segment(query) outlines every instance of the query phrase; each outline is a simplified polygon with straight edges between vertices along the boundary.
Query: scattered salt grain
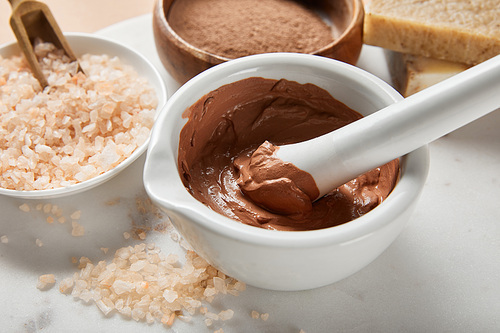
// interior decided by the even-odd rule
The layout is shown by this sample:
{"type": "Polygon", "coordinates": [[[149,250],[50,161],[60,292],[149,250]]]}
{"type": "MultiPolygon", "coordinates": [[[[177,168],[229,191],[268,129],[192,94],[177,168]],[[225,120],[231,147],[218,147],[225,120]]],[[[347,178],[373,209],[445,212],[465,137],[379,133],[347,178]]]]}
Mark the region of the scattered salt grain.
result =
{"type": "Polygon", "coordinates": [[[218,321],[219,319],[219,318],[218,314],[212,313],[213,312],[208,312],[205,314],[205,318],[209,319],[213,321],[218,321]]]}
{"type": "Polygon", "coordinates": [[[55,278],[54,274],[47,274],[39,276],[37,285],[36,287],[41,290],[44,290],[49,288],[53,286],[55,282],[55,278]]]}
{"type": "Polygon", "coordinates": [[[232,318],[234,314],[234,311],[230,309],[228,309],[220,312],[218,316],[219,316],[220,320],[224,321],[228,320],[232,318]]]}
{"type": "Polygon", "coordinates": [[[111,262],[101,261],[95,265],[87,258],[81,257],[79,266],[80,271],[71,278],[63,280],[59,287],[60,291],[80,299],[85,302],[95,302],[101,311],[106,314],[117,312],[126,317],[139,321],[143,321],[149,324],[157,320],[167,326],[172,326],[176,318],[189,322],[196,313],[204,314],[206,322],[211,325],[218,320],[229,320],[235,313],[231,310],[223,310],[219,314],[208,311],[202,302],[210,303],[217,295],[222,294],[222,290],[231,291],[242,288],[242,283],[221,273],[192,251],[187,252],[185,263],[181,264],[178,260],[178,256],[173,254],[165,255],[152,243],[147,244],[143,243],[132,246],[124,247],[117,250],[111,262]]]}
{"type": "Polygon", "coordinates": [[[124,239],[128,240],[128,238],[129,240],[131,236],[129,232],[124,232],[123,235],[124,239]]]}
{"type": "Polygon", "coordinates": [[[81,212],[80,210],[76,210],[78,211],[73,212],[70,216],[71,219],[75,220],[79,220],[81,217],[81,212]]]}
{"type": "Polygon", "coordinates": [[[266,321],[269,319],[269,315],[268,313],[264,313],[260,315],[261,320],[266,321]]]}
{"type": "Polygon", "coordinates": [[[260,315],[257,311],[253,310],[251,312],[251,317],[254,319],[259,319],[260,315]]]}
{"type": "Polygon", "coordinates": [[[45,214],[51,213],[50,212],[52,208],[52,205],[50,204],[45,204],[42,209],[45,214]]]}
{"type": "Polygon", "coordinates": [[[43,242],[39,239],[37,238],[35,241],[35,242],[38,247],[42,247],[43,246],[43,242]]]}
{"type": "Polygon", "coordinates": [[[59,284],[59,291],[62,293],[66,294],[70,292],[74,284],[73,279],[71,278],[64,278],[59,284]]]}
{"type": "Polygon", "coordinates": [[[83,236],[85,233],[85,228],[81,225],[75,221],[72,221],[72,230],[71,235],[75,237],[83,236]]]}
{"type": "Polygon", "coordinates": [[[9,242],[8,237],[9,236],[3,235],[0,237],[0,242],[4,244],[7,244],[9,242]]]}
{"type": "Polygon", "coordinates": [[[53,205],[51,210],[51,214],[52,214],[57,217],[61,217],[62,215],[62,209],[57,205],[53,205]]]}
{"type": "Polygon", "coordinates": [[[29,212],[30,210],[30,206],[27,204],[25,203],[21,205],[20,204],[19,209],[24,212],[29,212]]]}

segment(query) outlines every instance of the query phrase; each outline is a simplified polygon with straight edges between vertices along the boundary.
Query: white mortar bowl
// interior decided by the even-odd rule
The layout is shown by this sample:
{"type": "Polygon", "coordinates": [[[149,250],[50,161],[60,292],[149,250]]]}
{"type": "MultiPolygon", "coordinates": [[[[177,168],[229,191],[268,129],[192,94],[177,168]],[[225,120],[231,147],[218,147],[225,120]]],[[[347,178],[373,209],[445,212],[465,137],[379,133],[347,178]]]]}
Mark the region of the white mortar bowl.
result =
{"type": "MultiPolygon", "coordinates": [[[[132,66],[137,72],[139,76],[147,79],[156,92],[158,101],[157,113],[165,105],[167,98],[167,92],[165,84],[159,72],[152,63],[139,53],[124,45],[112,40],[92,34],[82,33],[66,33],[65,36],[73,51],[77,57],[87,53],[96,55],[105,54],[111,56],[118,56],[123,63],[132,66]]],[[[42,190],[23,191],[0,188],[0,195],[26,199],[46,199],[66,196],[82,192],[95,187],[107,181],[117,175],[131,164],[146,151],[149,142],[148,140],[140,146],[127,158],[111,170],[88,180],[65,187],[42,190]]],[[[22,54],[16,42],[0,45],[0,55],[6,58],[22,54]]]]}
{"type": "Polygon", "coordinates": [[[373,210],[352,222],[320,230],[291,232],[266,230],[246,225],[216,213],[190,195],[184,186],[179,175],[177,163],[179,134],[188,119],[182,117],[183,112],[207,93],[229,83],[256,76],[272,79],[284,78],[302,83],[312,83],[330,92],[332,96],[365,116],[403,98],[391,87],[376,77],[358,68],[335,60],[311,55],[284,53],[274,53],[251,56],[230,61],[212,68],[191,79],[174,94],[161,112],[153,129],[144,171],[144,179],[146,191],[154,202],[166,211],[175,226],[197,253],[223,272],[252,286],[275,290],[304,290],[324,286],[348,277],[373,261],[391,244],[401,231],[412,212],[426,180],[429,163],[427,146],[401,157],[401,177],[395,188],[385,201],[373,210]]]}

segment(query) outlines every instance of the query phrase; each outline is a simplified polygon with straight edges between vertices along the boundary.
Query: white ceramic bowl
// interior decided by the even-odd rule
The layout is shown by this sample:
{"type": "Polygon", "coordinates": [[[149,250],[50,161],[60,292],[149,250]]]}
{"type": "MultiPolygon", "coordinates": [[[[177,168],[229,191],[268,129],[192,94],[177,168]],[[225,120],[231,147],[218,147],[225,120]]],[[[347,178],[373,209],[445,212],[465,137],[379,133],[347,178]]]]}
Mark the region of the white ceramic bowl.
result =
{"type": "Polygon", "coordinates": [[[213,265],[229,275],[253,286],[276,290],[303,290],[323,286],[340,280],[354,273],[367,265],[383,252],[399,234],[414,208],[427,176],[429,160],[427,147],[423,147],[401,158],[401,178],[391,194],[383,203],[370,212],[351,223],[320,230],[295,232],[273,231],[252,227],[230,219],[213,211],[192,197],[182,184],[178,171],[177,162],[179,134],[187,119],[182,118],[182,113],[205,94],[223,85],[246,78],[256,76],[273,79],[284,78],[302,83],[312,83],[330,92],[332,96],[365,115],[369,114],[402,98],[392,87],[376,77],[356,67],[330,59],[311,55],[278,53],[252,56],[235,60],[213,67],[190,80],[173,95],[161,112],[153,129],[144,172],[145,187],[152,200],[166,211],[177,229],[196,251],[213,265]]]}
{"type": "MultiPolygon", "coordinates": [[[[106,54],[112,56],[117,56],[125,63],[134,67],[141,77],[145,77],[156,91],[158,102],[157,110],[160,110],[166,102],[167,98],[165,84],[159,73],[152,63],[143,56],[135,51],[121,44],[110,39],[91,34],[79,33],[69,33],[65,35],[73,51],[77,57],[86,53],[95,54],[106,54]]],[[[52,189],[28,191],[22,191],[0,188],[0,195],[4,195],[26,199],[45,199],[65,196],[82,192],[97,186],[114,177],[132,163],[146,151],[149,141],[148,140],[140,146],[127,158],[114,168],[100,175],[93,178],[70,186],[52,189]]],[[[0,54],[4,57],[8,57],[21,54],[17,42],[0,45],[0,54]]]]}

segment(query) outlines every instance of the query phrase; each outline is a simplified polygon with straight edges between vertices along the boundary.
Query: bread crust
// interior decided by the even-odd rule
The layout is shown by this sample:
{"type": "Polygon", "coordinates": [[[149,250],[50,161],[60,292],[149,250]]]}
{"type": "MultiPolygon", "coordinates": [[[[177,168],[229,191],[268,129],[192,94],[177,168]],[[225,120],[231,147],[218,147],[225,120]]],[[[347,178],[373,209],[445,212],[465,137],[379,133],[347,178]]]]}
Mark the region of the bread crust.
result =
{"type": "Polygon", "coordinates": [[[451,1],[421,0],[372,0],[365,3],[364,43],[381,47],[399,52],[419,55],[427,57],[475,65],[500,53],[500,7],[497,0],[493,1],[485,0],[457,0],[451,1]],[[393,2],[393,6],[388,5],[393,2]]]}

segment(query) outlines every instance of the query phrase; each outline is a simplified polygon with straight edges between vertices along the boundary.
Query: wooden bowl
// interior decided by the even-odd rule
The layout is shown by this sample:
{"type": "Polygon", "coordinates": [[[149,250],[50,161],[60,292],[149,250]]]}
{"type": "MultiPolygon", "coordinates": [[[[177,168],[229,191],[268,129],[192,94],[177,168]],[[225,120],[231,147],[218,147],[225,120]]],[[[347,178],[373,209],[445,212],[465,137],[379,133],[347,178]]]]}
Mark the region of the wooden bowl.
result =
{"type": "MultiPolygon", "coordinates": [[[[232,59],[208,52],[189,44],[176,33],[167,20],[169,10],[175,0],[156,0],[153,12],[153,31],[157,52],[162,63],[168,72],[180,83],[184,83],[197,74],[215,65],[232,59]]],[[[325,1],[314,1],[319,10],[326,14],[331,21],[336,23],[336,37],[330,44],[310,54],[323,56],[343,61],[354,65],[358,59],[362,46],[364,10],[362,0],[329,0],[325,1]]]]}

